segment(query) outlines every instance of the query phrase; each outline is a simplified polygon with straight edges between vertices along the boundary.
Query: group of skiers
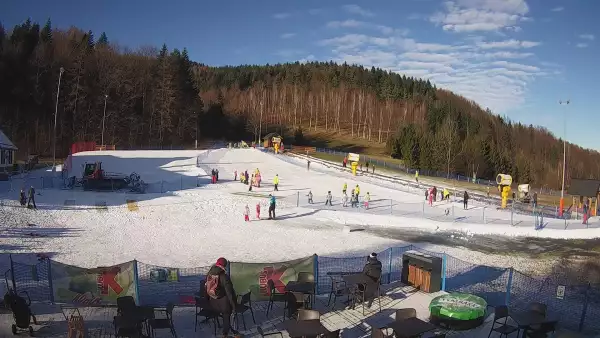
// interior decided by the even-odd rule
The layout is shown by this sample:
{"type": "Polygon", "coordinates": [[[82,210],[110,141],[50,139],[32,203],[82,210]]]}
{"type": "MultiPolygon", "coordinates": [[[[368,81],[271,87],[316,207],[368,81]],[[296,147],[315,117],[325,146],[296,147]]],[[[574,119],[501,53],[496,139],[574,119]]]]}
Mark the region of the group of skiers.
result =
{"type": "MultiPolygon", "coordinates": [[[[360,188],[358,183],[355,188],[351,190],[351,195],[350,199],[351,207],[359,208],[359,202],[360,188]]],[[[347,183],[344,183],[342,191],[342,207],[348,207],[347,183]]],[[[363,199],[363,205],[365,209],[369,209],[369,204],[371,197],[368,191],[363,199]]],[[[326,196],[325,205],[332,206],[332,202],[333,196],[329,190],[326,196]]],[[[307,195],[309,204],[313,204],[313,196],[312,191],[309,191],[307,195]]]]}
{"type": "MultiPolygon", "coordinates": [[[[274,195],[270,194],[269,195],[269,210],[268,208],[269,216],[268,220],[274,219],[275,217],[276,199],[274,195]]],[[[247,203],[244,209],[244,219],[247,223],[248,222],[250,221],[250,209],[248,204],[247,203]]],[[[256,204],[256,220],[260,220],[261,207],[260,202],[256,204]]]]}
{"type": "MultiPolygon", "coordinates": [[[[240,171],[240,182],[249,186],[248,191],[252,191],[252,187],[260,188],[262,180],[262,176],[259,169],[257,168],[254,173],[249,176],[248,171],[240,171]]],[[[279,177],[277,173],[273,179],[274,191],[278,191],[279,181],[279,177]]],[[[234,172],[234,181],[237,181],[238,172],[236,169],[234,172]]]]}
{"type": "Polygon", "coordinates": [[[19,201],[20,205],[29,208],[37,209],[37,207],[35,201],[35,189],[32,185],[28,190],[27,197],[23,188],[20,190],[19,201]]]}
{"type": "MultiPolygon", "coordinates": [[[[425,190],[425,199],[431,207],[434,201],[436,203],[438,190],[436,186],[434,186],[425,190]]],[[[448,201],[450,200],[450,194],[449,189],[445,188],[442,190],[440,190],[440,200],[443,201],[445,200],[448,201]]],[[[465,189],[463,196],[463,207],[466,211],[468,209],[468,205],[469,195],[465,189]]],[[[418,176],[415,177],[418,179],[418,176]]]]}
{"type": "Polygon", "coordinates": [[[219,177],[219,173],[218,169],[212,169],[211,172],[211,183],[214,184],[218,182],[219,177]]]}

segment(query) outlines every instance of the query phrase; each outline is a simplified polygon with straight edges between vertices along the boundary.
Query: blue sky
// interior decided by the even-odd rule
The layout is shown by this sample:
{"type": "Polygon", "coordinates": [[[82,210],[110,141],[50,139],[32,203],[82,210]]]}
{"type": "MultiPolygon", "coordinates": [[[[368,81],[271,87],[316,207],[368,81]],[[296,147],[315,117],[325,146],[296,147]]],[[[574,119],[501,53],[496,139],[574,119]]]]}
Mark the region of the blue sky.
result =
{"type": "Polygon", "coordinates": [[[562,138],[566,119],[566,140],[600,151],[600,114],[595,111],[600,107],[599,66],[595,61],[600,53],[600,27],[597,16],[600,11],[600,1],[584,0],[442,0],[320,1],[277,1],[271,0],[249,1],[155,1],[121,0],[87,1],[83,0],[41,1],[4,0],[0,6],[0,21],[8,29],[27,18],[43,23],[50,17],[54,27],[67,28],[72,25],[95,32],[96,38],[105,30],[110,41],[133,47],[166,43],[170,49],[187,47],[192,60],[212,65],[260,64],[292,61],[329,60],[375,66],[405,74],[429,79],[439,87],[450,89],[495,112],[524,123],[544,126],[562,138]],[[563,107],[557,102],[569,99],[572,103],[563,107]]]}

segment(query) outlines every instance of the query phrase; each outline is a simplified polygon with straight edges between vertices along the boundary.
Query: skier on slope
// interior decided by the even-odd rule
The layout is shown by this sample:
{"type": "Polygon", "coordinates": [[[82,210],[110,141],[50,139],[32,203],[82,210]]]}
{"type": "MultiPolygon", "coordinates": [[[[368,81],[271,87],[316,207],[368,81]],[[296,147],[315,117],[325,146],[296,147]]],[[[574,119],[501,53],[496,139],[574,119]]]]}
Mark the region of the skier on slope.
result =
{"type": "Polygon", "coordinates": [[[309,191],[307,195],[308,199],[308,203],[311,204],[313,204],[313,196],[312,191],[309,191]]]}
{"type": "Polygon", "coordinates": [[[23,188],[22,190],[21,188],[20,192],[19,201],[21,206],[25,206],[27,202],[26,196],[23,188]]]}
{"type": "Polygon", "coordinates": [[[365,209],[369,209],[370,196],[369,192],[367,192],[364,199],[364,207],[365,209]]]}
{"type": "Polygon", "coordinates": [[[271,194],[268,196],[270,197],[269,208],[269,219],[274,219],[275,217],[276,199],[274,198],[276,197],[271,194]]]}
{"type": "Polygon", "coordinates": [[[360,189],[358,183],[355,188],[355,192],[354,190],[356,196],[358,197],[360,194],[360,189]]]}
{"type": "Polygon", "coordinates": [[[342,193],[345,194],[346,194],[347,188],[347,183],[344,183],[342,193]]]}
{"type": "Polygon", "coordinates": [[[347,207],[348,196],[347,195],[345,191],[343,194],[342,200],[343,206],[343,207],[347,207]]]}
{"type": "Polygon", "coordinates": [[[237,181],[237,170],[235,170],[234,173],[234,181],[237,181]]]}
{"type": "Polygon", "coordinates": [[[278,191],[279,179],[278,174],[276,174],[273,180],[274,187],[274,191],[278,191]]]}
{"type": "Polygon", "coordinates": [[[250,221],[249,216],[249,211],[250,213],[249,206],[246,204],[244,211],[244,221],[248,222],[250,221]]]}
{"type": "Polygon", "coordinates": [[[328,193],[326,197],[326,200],[325,205],[333,206],[332,205],[332,198],[331,191],[328,191],[328,193]]]}
{"type": "Polygon", "coordinates": [[[260,220],[260,212],[261,208],[260,203],[257,203],[256,206],[256,216],[257,220],[260,220]]]}

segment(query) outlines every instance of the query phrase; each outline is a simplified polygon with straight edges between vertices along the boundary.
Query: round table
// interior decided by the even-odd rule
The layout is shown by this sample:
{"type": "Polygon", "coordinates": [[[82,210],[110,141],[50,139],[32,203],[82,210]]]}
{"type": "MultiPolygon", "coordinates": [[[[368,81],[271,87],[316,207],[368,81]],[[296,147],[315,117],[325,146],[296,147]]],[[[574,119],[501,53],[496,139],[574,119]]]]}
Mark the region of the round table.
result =
{"type": "Polygon", "coordinates": [[[432,320],[440,325],[446,326],[456,330],[465,330],[474,328],[482,324],[485,317],[487,306],[487,302],[482,298],[474,295],[461,293],[452,293],[440,296],[433,299],[429,306],[430,314],[432,320]]]}

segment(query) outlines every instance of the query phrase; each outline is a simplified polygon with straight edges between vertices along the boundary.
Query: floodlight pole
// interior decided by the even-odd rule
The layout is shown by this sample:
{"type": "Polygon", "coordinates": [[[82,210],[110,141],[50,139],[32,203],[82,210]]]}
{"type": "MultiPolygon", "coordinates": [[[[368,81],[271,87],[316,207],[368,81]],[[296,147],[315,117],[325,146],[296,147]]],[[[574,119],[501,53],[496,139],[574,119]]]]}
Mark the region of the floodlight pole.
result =
{"type": "MultiPolygon", "coordinates": [[[[563,140],[563,162],[562,177],[561,194],[559,210],[559,217],[563,217],[564,201],[565,178],[566,166],[566,109],[565,107],[564,117],[564,121],[563,125],[564,129],[563,140]]],[[[567,106],[570,104],[570,100],[562,101],[561,99],[558,103],[562,106],[567,106]]]]}
{"type": "Polygon", "coordinates": [[[56,138],[57,118],[57,114],[58,106],[60,91],[60,86],[62,75],[64,72],[64,68],[60,67],[59,79],[58,80],[57,93],[55,107],[54,123],[53,134],[53,169],[57,168],[56,167],[56,138]]]}

